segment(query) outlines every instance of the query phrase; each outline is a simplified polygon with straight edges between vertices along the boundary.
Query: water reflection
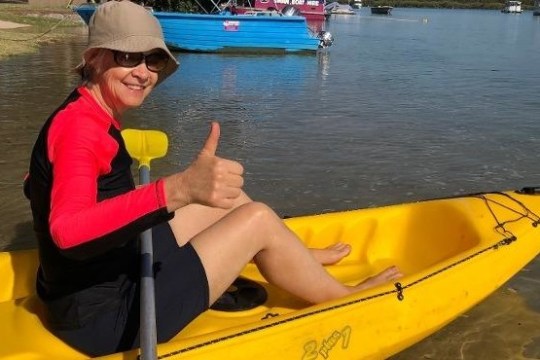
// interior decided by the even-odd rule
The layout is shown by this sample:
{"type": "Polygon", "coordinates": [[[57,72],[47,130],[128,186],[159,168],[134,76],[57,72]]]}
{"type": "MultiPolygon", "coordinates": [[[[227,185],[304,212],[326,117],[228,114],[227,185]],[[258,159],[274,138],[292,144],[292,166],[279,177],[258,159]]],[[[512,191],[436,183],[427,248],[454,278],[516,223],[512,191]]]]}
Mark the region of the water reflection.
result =
{"type": "Polygon", "coordinates": [[[318,32],[322,31],[326,30],[326,25],[327,21],[325,20],[315,20],[309,19],[311,20],[307,20],[307,24],[309,29],[315,34],[320,33],[318,32]]]}

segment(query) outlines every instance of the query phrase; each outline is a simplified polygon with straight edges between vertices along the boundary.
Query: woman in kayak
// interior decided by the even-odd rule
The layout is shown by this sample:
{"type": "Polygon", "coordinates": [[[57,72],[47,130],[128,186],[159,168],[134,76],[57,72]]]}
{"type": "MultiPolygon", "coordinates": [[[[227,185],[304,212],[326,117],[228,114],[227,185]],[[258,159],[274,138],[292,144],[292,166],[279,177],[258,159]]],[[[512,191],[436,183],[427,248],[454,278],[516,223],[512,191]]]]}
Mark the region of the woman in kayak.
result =
{"type": "Polygon", "coordinates": [[[159,22],[144,8],[128,1],[118,2],[112,1],[99,6],[89,24],[89,43],[78,68],[83,82],[46,121],[34,146],[25,191],[31,202],[35,230],[39,244],[40,264],[37,281],[37,292],[47,307],[48,325],[52,332],[72,346],[92,356],[128,350],[139,346],[139,260],[137,241],[139,232],[152,228],[154,245],[157,334],[159,343],[169,340],[224,293],[248,262],[253,260],[267,280],[305,301],[316,303],[338,298],[398,278],[400,274],[398,268],[392,267],[355,286],[345,286],[329,275],[321,265],[338,261],[350,251],[348,245],[337,244],[326,249],[308,250],[274,212],[264,204],[252,201],[243,191],[243,169],[240,163],[216,156],[220,134],[219,124],[212,122],[208,137],[196,159],[185,170],[160,179],[148,185],[135,188],[130,169],[131,162],[120,133],[122,116],[126,110],[138,107],[154,88],[177,69],[178,64],[165,45],[159,22]]]}

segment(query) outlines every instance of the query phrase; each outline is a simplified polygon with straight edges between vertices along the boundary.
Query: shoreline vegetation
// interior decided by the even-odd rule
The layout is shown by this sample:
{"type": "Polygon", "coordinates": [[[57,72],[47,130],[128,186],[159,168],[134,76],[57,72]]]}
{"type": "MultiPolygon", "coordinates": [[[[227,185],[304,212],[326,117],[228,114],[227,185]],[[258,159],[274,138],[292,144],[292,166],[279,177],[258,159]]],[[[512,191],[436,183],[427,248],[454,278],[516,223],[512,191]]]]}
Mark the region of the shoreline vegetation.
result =
{"type": "MultiPolygon", "coordinates": [[[[80,18],[68,7],[35,7],[24,3],[12,4],[0,2],[0,21],[6,24],[21,25],[16,27],[6,26],[0,26],[0,60],[13,56],[32,53],[38,49],[40,45],[62,40],[69,37],[85,35],[86,28],[80,18]]],[[[499,10],[503,8],[504,1],[482,0],[364,0],[364,7],[383,5],[388,5],[399,8],[434,8],[465,9],[478,9],[499,10]]],[[[174,1],[166,0],[167,4],[176,4],[172,10],[185,10],[192,7],[190,0],[184,1],[174,1]],[[184,9],[175,9],[180,6],[184,9]]],[[[534,0],[522,0],[522,6],[524,10],[532,10],[534,0]]],[[[155,0],[146,2],[161,10],[163,1],[155,0]]],[[[347,0],[340,0],[340,2],[347,3],[347,0]]]]}
{"type": "Polygon", "coordinates": [[[41,45],[62,40],[69,37],[85,35],[85,28],[82,21],[71,9],[65,8],[48,8],[32,7],[26,4],[4,4],[0,3],[0,22],[5,25],[0,27],[0,60],[13,56],[28,54],[36,52],[41,45]]]}
{"type": "MultiPolygon", "coordinates": [[[[506,0],[363,0],[363,6],[367,7],[383,5],[388,5],[399,8],[436,8],[459,9],[476,9],[499,10],[503,9],[506,0]]],[[[214,6],[210,0],[145,0],[145,4],[164,11],[188,11],[199,8],[197,4],[199,4],[208,11],[212,11],[214,6]]],[[[523,10],[532,10],[534,6],[534,0],[521,0],[523,10]]],[[[242,3],[247,6],[255,0],[237,0],[238,4],[242,3]]],[[[351,0],[335,0],[346,5],[351,0]]],[[[327,0],[328,3],[334,0],[327,0]]],[[[227,1],[221,0],[220,3],[227,1]]]]}

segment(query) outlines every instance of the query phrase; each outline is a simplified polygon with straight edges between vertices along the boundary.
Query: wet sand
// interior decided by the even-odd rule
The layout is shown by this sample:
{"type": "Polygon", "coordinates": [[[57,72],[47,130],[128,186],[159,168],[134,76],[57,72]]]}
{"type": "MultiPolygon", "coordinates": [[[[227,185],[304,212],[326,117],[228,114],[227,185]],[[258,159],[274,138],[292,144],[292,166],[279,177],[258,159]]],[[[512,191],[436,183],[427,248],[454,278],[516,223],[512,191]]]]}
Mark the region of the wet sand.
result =
{"type": "Polygon", "coordinates": [[[31,25],[22,24],[9,21],[6,21],[0,20],[0,29],[14,29],[16,28],[27,27],[31,25]]]}
{"type": "Polygon", "coordinates": [[[65,38],[79,35],[80,30],[86,30],[81,19],[69,9],[55,8],[38,8],[30,7],[26,4],[2,6],[5,1],[0,0],[0,10],[3,20],[0,20],[0,31],[2,34],[0,41],[0,60],[8,57],[33,53],[37,51],[41,45],[52,42],[58,41],[65,38]],[[24,19],[30,19],[29,24],[26,24],[24,19]],[[36,22],[37,17],[42,19],[36,22]]]}

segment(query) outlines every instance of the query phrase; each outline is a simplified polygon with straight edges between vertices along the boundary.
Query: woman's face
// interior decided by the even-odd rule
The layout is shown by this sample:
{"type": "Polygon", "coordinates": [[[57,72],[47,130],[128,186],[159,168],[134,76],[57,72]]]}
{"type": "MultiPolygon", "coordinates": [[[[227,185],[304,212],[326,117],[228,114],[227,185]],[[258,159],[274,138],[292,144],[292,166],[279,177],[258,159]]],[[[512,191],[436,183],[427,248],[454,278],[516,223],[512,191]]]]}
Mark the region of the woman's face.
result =
{"type": "Polygon", "coordinates": [[[158,79],[158,73],[147,69],[146,60],[132,67],[120,66],[115,59],[115,52],[106,49],[96,60],[100,63],[96,68],[97,70],[89,88],[95,94],[102,106],[114,116],[120,115],[129,109],[139,107],[155,86],[158,79]]]}

